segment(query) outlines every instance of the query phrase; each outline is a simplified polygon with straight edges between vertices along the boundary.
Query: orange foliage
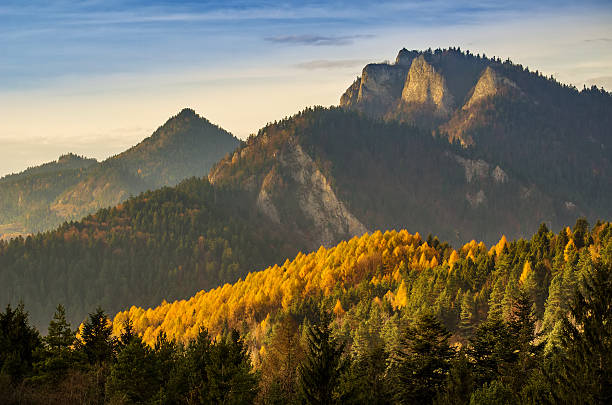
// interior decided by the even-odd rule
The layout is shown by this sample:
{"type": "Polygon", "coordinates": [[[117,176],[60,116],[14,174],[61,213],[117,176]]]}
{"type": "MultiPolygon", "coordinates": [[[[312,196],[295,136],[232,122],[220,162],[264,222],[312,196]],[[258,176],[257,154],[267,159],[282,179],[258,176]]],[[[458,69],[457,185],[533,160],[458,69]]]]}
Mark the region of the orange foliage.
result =
{"type": "MultiPolygon", "coordinates": [[[[319,297],[337,290],[345,290],[362,282],[378,283],[387,282],[396,292],[389,290],[384,298],[396,307],[403,307],[407,301],[407,290],[399,271],[400,265],[411,270],[437,266],[439,252],[422,241],[418,234],[412,235],[404,230],[365,234],[327,249],[323,247],[308,255],[300,253],[291,261],[287,261],[281,266],[272,266],[262,271],[250,273],[243,280],[208,291],[201,291],[191,298],[170,303],[164,301],[156,308],[146,310],[135,306],[116,315],[114,322],[114,333],[119,334],[123,321],[128,317],[133,320],[136,331],[143,336],[146,343],[153,344],[160,332],[164,331],[170,339],[186,342],[194,338],[202,327],[208,329],[213,337],[221,331],[226,320],[230,327],[240,327],[244,321],[259,335],[264,336],[268,327],[268,317],[281,309],[287,309],[296,301],[308,296],[319,297]],[[410,263],[417,263],[411,269],[410,263]]],[[[345,312],[338,300],[334,311],[337,315],[345,312]]],[[[450,267],[459,257],[454,250],[449,259],[450,267]]]]}

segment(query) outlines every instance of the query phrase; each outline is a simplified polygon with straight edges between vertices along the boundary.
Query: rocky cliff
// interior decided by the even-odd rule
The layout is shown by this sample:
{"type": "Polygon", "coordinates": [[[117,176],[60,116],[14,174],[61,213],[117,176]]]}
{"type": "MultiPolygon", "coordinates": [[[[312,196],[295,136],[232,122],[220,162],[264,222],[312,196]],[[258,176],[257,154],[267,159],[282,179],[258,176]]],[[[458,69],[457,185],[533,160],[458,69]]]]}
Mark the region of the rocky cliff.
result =
{"type": "Polygon", "coordinates": [[[291,138],[281,141],[274,139],[274,150],[270,145],[270,135],[263,134],[241,150],[234,153],[232,157],[221,162],[209,173],[209,180],[212,184],[227,185],[230,179],[238,173],[241,167],[252,167],[255,162],[263,157],[266,163],[251,175],[239,176],[239,181],[233,185],[251,193],[255,208],[273,222],[288,228],[304,240],[308,249],[316,249],[320,246],[330,246],[340,240],[368,232],[367,228],[352,214],[338,197],[315,161],[304,150],[301,145],[291,138]]]}

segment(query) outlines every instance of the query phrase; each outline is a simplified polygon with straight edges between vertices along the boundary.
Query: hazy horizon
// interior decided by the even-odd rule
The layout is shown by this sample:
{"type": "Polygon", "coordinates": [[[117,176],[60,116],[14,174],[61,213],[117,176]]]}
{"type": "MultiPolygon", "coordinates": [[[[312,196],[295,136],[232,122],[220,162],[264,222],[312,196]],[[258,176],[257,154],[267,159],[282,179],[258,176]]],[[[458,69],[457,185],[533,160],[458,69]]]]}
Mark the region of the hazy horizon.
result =
{"type": "Polygon", "coordinates": [[[443,1],[411,2],[381,1],[372,6],[366,2],[314,2],[284,2],[281,7],[272,2],[241,1],[192,3],[185,2],[89,1],[73,5],[63,1],[33,2],[26,6],[10,1],[0,7],[0,50],[4,57],[0,64],[0,109],[4,112],[0,121],[0,177],[54,159],[68,151],[101,160],[138,143],[184,107],[191,107],[199,114],[243,139],[266,124],[313,105],[334,105],[366,63],[393,60],[400,48],[417,49],[453,47],[510,60],[579,87],[594,85],[612,90],[612,5],[596,0],[576,5],[571,2],[517,2],[507,6],[485,1],[475,3],[443,1]]]}

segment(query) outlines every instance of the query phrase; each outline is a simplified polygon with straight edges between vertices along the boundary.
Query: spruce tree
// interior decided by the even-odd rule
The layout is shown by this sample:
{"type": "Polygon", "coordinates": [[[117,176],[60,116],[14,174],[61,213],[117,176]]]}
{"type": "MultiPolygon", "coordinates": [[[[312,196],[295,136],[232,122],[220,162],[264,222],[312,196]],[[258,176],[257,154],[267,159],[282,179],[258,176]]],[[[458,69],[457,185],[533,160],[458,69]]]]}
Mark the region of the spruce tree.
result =
{"type": "Polygon", "coordinates": [[[0,375],[7,375],[14,383],[31,373],[36,350],[40,347],[41,343],[40,335],[34,327],[29,325],[28,314],[24,308],[23,304],[19,304],[14,311],[9,303],[5,312],[0,312],[0,375]]]}
{"type": "Polygon", "coordinates": [[[117,342],[117,346],[119,350],[121,350],[128,345],[134,340],[138,338],[134,329],[133,322],[129,317],[123,321],[122,325],[123,329],[117,342]]]}
{"type": "Polygon", "coordinates": [[[318,321],[307,327],[306,336],[307,345],[305,358],[299,370],[299,388],[303,402],[307,404],[331,404],[340,403],[342,396],[340,386],[348,365],[343,356],[344,344],[332,335],[330,314],[323,311],[318,321]]]}
{"type": "Polygon", "coordinates": [[[570,310],[571,316],[564,320],[561,335],[561,347],[554,353],[558,359],[558,366],[551,378],[554,395],[559,402],[568,403],[603,404],[612,404],[612,263],[601,261],[593,263],[591,271],[586,274],[575,294],[570,310]]]}
{"type": "Polygon", "coordinates": [[[251,365],[249,353],[245,344],[236,330],[232,329],[230,333],[213,344],[210,353],[210,361],[206,368],[208,384],[207,396],[203,398],[203,403],[236,404],[245,404],[252,403],[257,395],[258,383],[258,376],[254,372],[251,365]]]}
{"type": "Polygon", "coordinates": [[[504,370],[509,364],[513,364],[516,360],[517,356],[514,352],[511,335],[505,322],[500,318],[491,318],[479,325],[476,329],[468,347],[467,352],[474,365],[475,377],[478,386],[492,381],[504,374],[504,370]]]}
{"type": "Polygon", "coordinates": [[[53,317],[49,324],[47,337],[46,335],[43,340],[49,350],[53,352],[58,352],[69,348],[74,344],[76,336],[76,332],[71,329],[71,325],[67,321],[64,307],[60,304],[57,307],[53,317]]]}
{"type": "Polygon", "coordinates": [[[116,346],[116,340],[112,334],[112,324],[103,310],[98,307],[95,312],[89,314],[89,319],[83,325],[81,336],[81,341],[80,345],[91,365],[95,364],[99,365],[112,359],[114,355],[116,346]]]}
{"type": "Polygon", "coordinates": [[[76,331],[73,331],[66,319],[65,308],[61,305],[57,306],[53,319],[49,322],[48,333],[43,339],[44,347],[42,359],[35,364],[35,369],[36,379],[46,382],[57,382],[64,378],[70,369],[77,369],[81,367],[85,361],[84,357],[74,348],[76,341],[76,331]]]}
{"type": "Polygon", "coordinates": [[[395,398],[398,403],[404,404],[411,404],[415,403],[426,404],[431,403],[438,392],[444,386],[450,366],[450,362],[455,354],[448,341],[450,334],[433,314],[425,314],[418,317],[413,326],[409,326],[402,337],[399,348],[394,355],[394,364],[393,369],[395,398]]]}
{"type": "Polygon", "coordinates": [[[112,401],[121,401],[129,403],[150,403],[150,400],[159,392],[161,385],[154,351],[138,337],[132,337],[118,354],[110,369],[110,375],[106,383],[106,395],[112,401]]]}

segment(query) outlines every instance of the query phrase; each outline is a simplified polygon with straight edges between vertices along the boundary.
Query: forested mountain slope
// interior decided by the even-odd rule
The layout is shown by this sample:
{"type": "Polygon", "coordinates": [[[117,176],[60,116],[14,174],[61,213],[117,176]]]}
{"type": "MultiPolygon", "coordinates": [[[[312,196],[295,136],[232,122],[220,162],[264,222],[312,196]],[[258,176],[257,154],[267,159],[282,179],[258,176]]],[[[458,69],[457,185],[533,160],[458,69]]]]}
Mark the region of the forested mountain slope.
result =
{"type": "MultiPolygon", "coordinates": [[[[451,48],[443,50],[413,51],[402,49],[393,64],[384,63],[367,65],[360,76],[347,90],[341,98],[341,106],[383,119],[410,123],[462,143],[473,160],[482,160],[497,165],[563,204],[566,210],[592,217],[609,217],[612,192],[612,95],[595,87],[580,91],[513,62],[477,55],[451,48]]],[[[524,193],[532,192],[530,187],[524,193]]]]}
{"type": "Polygon", "coordinates": [[[472,158],[471,151],[450,143],[444,137],[433,137],[430,132],[411,125],[370,118],[359,113],[338,108],[314,108],[265,127],[232,155],[227,157],[212,169],[209,178],[212,183],[246,191],[254,207],[277,223],[291,226],[311,241],[310,248],[315,250],[321,244],[328,246],[369,229],[405,228],[414,231],[437,234],[444,240],[463,242],[477,237],[488,243],[497,240],[502,233],[515,237],[530,234],[538,224],[545,221],[557,228],[570,221],[575,221],[576,212],[567,211],[563,202],[555,199],[505,167],[495,163],[472,158]]]}
{"type": "Polygon", "coordinates": [[[113,206],[133,195],[177,183],[189,177],[206,175],[214,163],[238,146],[240,141],[227,132],[198,115],[192,109],[184,109],[139,144],[98,164],[94,161],[82,159],[82,164],[76,164],[79,158],[70,155],[63,157],[57,162],[30,169],[19,175],[8,176],[0,181],[0,237],[3,232],[2,227],[21,233],[26,233],[49,230],[67,220],[78,219],[101,208],[113,206]]]}
{"type": "Polygon", "coordinates": [[[267,266],[295,254],[300,242],[264,217],[240,205],[242,194],[213,188],[206,179],[194,178],[183,182],[174,188],[164,188],[132,198],[111,209],[104,209],[77,222],[66,223],[53,231],[0,243],[0,302],[16,304],[23,300],[37,326],[45,326],[56,305],[61,302],[66,308],[73,323],[82,321],[87,312],[99,305],[110,311],[117,311],[131,305],[153,305],[164,299],[172,300],[189,296],[202,289],[210,289],[226,282],[233,282],[255,268],[267,266]]]}
{"type": "Polygon", "coordinates": [[[406,231],[375,232],[305,255],[301,253],[292,261],[247,275],[247,279],[149,310],[133,307],[110,320],[102,308],[92,311],[76,331],[66,320],[65,308],[58,306],[44,338],[31,325],[23,305],[0,312],[0,394],[8,404],[158,403],[163,404],[220,403],[309,403],[442,404],[609,403],[611,381],[612,224],[599,222],[591,229],[584,219],[554,235],[543,224],[531,239],[508,242],[504,237],[489,249],[475,240],[456,250],[434,238],[423,239],[406,231]]]}
{"type": "Polygon", "coordinates": [[[0,179],[0,238],[4,237],[9,238],[15,233],[17,235],[27,230],[36,231],[43,229],[48,229],[56,225],[58,219],[49,213],[49,206],[64,190],[75,185],[85,176],[86,170],[98,163],[95,159],[89,159],[72,154],[68,154],[59,157],[57,161],[30,168],[20,173],[6,176],[0,179]]]}
{"type": "Polygon", "coordinates": [[[435,238],[423,239],[418,233],[413,235],[405,231],[374,232],[307,254],[298,254],[293,260],[250,274],[243,280],[208,291],[201,291],[190,299],[164,303],[153,309],[133,307],[116,315],[114,322],[115,332],[120,333],[124,320],[131,319],[137,332],[151,345],[162,331],[170,338],[185,342],[196,337],[201,328],[206,328],[213,337],[228,327],[234,327],[244,332],[256,356],[267,343],[266,338],[280,320],[289,314],[299,323],[317,316],[319,307],[335,312],[334,328],[350,345],[363,345],[365,341],[391,344],[401,326],[423,313],[434,314],[454,336],[454,341],[462,341],[471,337],[478,324],[493,317],[511,321],[514,307],[524,292],[532,304],[535,328],[542,341],[553,344],[560,330],[560,324],[568,312],[574,290],[594,262],[612,263],[612,224],[599,222],[591,231],[586,221],[580,219],[572,229],[568,227],[555,234],[542,225],[529,240],[508,241],[504,235],[497,244],[490,246],[473,241],[455,249],[435,238]]]}

